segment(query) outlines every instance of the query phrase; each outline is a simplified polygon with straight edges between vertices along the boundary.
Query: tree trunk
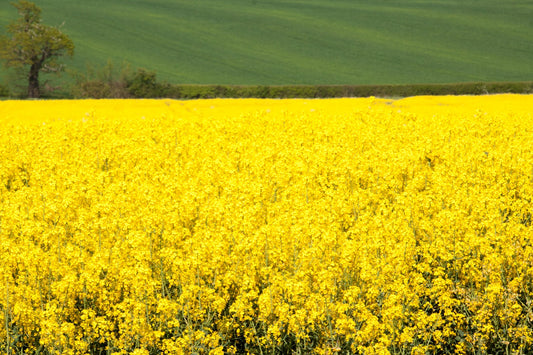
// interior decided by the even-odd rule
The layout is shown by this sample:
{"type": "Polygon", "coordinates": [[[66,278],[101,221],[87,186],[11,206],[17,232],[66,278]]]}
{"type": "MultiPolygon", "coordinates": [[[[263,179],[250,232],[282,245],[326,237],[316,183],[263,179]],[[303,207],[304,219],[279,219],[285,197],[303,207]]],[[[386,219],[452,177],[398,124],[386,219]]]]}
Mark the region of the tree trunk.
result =
{"type": "Polygon", "coordinates": [[[41,63],[33,63],[31,66],[29,75],[28,88],[28,97],[31,98],[39,98],[40,96],[39,75],[39,74],[41,67],[41,63]]]}

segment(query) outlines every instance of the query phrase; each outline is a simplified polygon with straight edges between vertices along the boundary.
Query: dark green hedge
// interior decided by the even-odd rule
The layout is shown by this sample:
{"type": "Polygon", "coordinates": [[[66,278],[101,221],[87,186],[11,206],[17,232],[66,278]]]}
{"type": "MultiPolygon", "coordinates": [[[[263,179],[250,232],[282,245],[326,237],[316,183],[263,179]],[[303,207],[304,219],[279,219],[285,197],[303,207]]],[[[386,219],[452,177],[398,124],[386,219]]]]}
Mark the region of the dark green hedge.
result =
{"type": "MultiPolygon", "coordinates": [[[[529,94],[533,93],[533,81],[517,82],[490,82],[439,84],[380,85],[288,85],[278,86],[256,85],[177,85],[157,81],[155,73],[139,68],[135,73],[121,75],[120,78],[102,79],[91,79],[83,78],[79,80],[74,87],[67,91],[55,92],[42,96],[46,98],[66,99],[75,98],[163,98],[186,99],[229,98],[328,98],[351,97],[404,97],[424,95],[476,95],[506,93],[529,94]]],[[[6,85],[0,84],[0,97],[8,97],[13,94],[6,85]]]]}
{"type": "Polygon", "coordinates": [[[182,99],[229,98],[323,98],[346,97],[403,97],[423,95],[480,95],[485,94],[508,93],[528,94],[533,92],[533,82],[471,83],[441,84],[386,85],[301,85],[267,86],[262,85],[252,86],[208,85],[184,85],[158,84],[154,86],[152,81],[151,86],[153,94],[141,91],[145,96],[132,95],[136,97],[162,97],[182,99]]]}
{"type": "Polygon", "coordinates": [[[10,92],[7,86],[0,84],[0,97],[6,97],[10,96],[10,92]]]}

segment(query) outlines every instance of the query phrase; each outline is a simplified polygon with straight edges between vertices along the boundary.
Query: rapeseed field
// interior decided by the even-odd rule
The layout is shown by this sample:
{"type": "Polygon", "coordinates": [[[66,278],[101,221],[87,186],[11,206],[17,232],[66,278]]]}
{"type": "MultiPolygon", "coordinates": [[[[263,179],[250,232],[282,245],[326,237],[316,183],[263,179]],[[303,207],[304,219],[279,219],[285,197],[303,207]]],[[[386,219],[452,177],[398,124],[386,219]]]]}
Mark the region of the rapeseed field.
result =
{"type": "Polygon", "coordinates": [[[533,96],[499,95],[480,97],[419,97],[400,100],[368,99],[298,100],[223,100],[177,101],[164,100],[0,101],[0,347],[4,354],[345,354],[524,354],[533,352],[533,109],[533,96]]]}

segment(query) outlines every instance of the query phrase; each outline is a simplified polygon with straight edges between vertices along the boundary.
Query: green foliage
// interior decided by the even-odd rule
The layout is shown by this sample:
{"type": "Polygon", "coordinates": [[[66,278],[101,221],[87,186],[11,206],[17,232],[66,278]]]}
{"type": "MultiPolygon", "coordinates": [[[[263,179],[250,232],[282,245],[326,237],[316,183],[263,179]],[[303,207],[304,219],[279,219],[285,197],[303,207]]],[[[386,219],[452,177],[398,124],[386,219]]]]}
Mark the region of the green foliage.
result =
{"type": "Polygon", "coordinates": [[[15,21],[9,24],[7,28],[10,36],[4,36],[0,38],[0,58],[3,59],[6,67],[11,68],[19,69],[27,72],[28,84],[28,96],[32,98],[40,97],[41,93],[39,78],[39,73],[58,73],[64,70],[64,66],[57,60],[64,55],[72,56],[74,52],[74,45],[71,39],[61,32],[59,28],[47,26],[41,23],[41,9],[33,3],[28,1],[21,0],[12,4],[18,10],[19,18],[15,21]]]}
{"type": "Polygon", "coordinates": [[[10,92],[8,87],[4,85],[0,84],[0,97],[8,97],[10,96],[10,92]]]}
{"type": "Polygon", "coordinates": [[[255,85],[245,86],[223,85],[175,85],[158,82],[154,72],[142,69],[132,72],[129,65],[124,64],[119,71],[115,70],[113,65],[110,61],[105,67],[99,70],[90,69],[87,74],[76,76],[76,82],[70,94],[64,97],[87,98],[163,98],[186,99],[237,98],[327,98],[350,97],[404,97],[424,95],[479,95],[505,93],[528,94],[533,93],[533,82],[472,83],[440,84],[386,85],[293,85],[277,86],[255,85]]]}
{"type": "Polygon", "coordinates": [[[125,62],[118,68],[114,65],[112,61],[108,60],[107,64],[103,67],[98,69],[88,65],[85,73],[72,72],[76,82],[72,86],[70,96],[76,98],[94,98],[98,99],[107,98],[149,98],[172,97],[179,96],[177,89],[165,83],[159,83],[156,79],[156,73],[143,69],[132,70],[131,65],[125,62]]]}
{"type": "Polygon", "coordinates": [[[73,74],[75,82],[71,90],[71,95],[76,98],[126,98],[130,97],[128,89],[128,83],[133,75],[130,64],[124,62],[117,68],[111,60],[108,60],[107,64],[101,68],[96,68],[88,64],[85,73],[75,72],[73,74]]]}
{"type": "Polygon", "coordinates": [[[403,97],[423,95],[477,95],[503,93],[513,93],[524,94],[533,93],[533,82],[509,82],[507,83],[472,83],[438,84],[390,85],[301,85],[269,86],[262,85],[256,86],[195,85],[173,85],[168,87],[163,96],[180,99],[230,98],[323,98],[346,97],[367,97],[371,96],[382,97],[403,97]]]}
{"type": "Polygon", "coordinates": [[[167,96],[168,90],[168,85],[164,84],[158,83],[156,79],[156,73],[142,69],[138,69],[137,71],[130,80],[128,80],[127,86],[128,92],[132,97],[139,98],[158,98],[167,96]]]}

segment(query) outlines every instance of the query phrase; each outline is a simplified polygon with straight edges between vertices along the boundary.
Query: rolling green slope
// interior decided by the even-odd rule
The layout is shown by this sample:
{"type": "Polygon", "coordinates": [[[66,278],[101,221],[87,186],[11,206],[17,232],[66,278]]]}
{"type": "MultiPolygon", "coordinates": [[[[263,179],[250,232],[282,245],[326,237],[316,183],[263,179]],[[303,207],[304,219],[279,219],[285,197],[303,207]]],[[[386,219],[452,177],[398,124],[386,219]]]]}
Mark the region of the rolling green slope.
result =
{"type": "MultiPolygon", "coordinates": [[[[76,54],[69,66],[83,70],[87,62],[102,65],[109,59],[119,63],[124,60],[135,66],[156,71],[159,79],[174,83],[231,84],[358,84],[436,83],[476,81],[514,81],[533,80],[533,1],[527,0],[233,0],[34,0],[43,10],[44,23],[57,25],[64,22],[63,31],[72,37],[76,45],[76,54]]],[[[4,27],[17,14],[6,0],[0,0],[0,26],[4,27]]]]}

